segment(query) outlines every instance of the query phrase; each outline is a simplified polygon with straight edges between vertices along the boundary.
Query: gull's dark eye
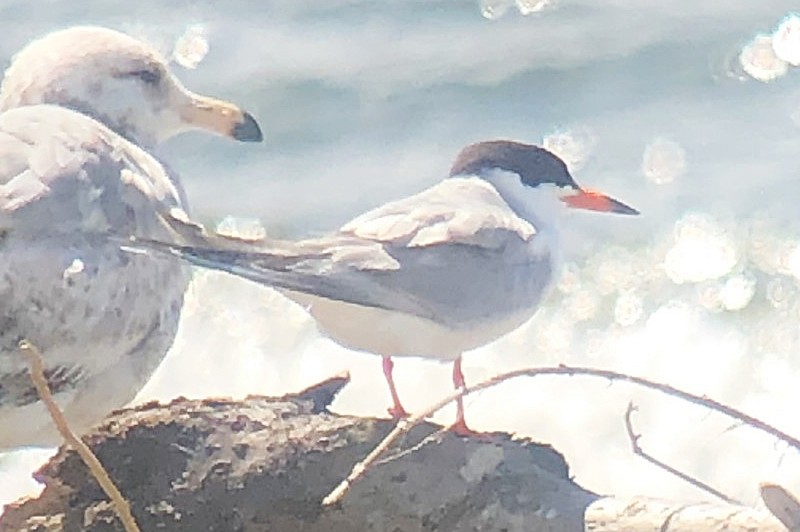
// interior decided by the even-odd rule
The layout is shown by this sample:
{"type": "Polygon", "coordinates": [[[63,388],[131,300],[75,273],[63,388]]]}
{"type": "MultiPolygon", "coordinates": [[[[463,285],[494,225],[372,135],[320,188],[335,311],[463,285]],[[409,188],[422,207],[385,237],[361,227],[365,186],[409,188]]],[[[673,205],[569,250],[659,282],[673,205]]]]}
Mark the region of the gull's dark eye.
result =
{"type": "Polygon", "coordinates": [[[149,85],[155,85],[159,83],[161,78],[160,72],[154,70],[144,69],[131,72],[128,75],[139,79],[143,82],[149,85]]]}

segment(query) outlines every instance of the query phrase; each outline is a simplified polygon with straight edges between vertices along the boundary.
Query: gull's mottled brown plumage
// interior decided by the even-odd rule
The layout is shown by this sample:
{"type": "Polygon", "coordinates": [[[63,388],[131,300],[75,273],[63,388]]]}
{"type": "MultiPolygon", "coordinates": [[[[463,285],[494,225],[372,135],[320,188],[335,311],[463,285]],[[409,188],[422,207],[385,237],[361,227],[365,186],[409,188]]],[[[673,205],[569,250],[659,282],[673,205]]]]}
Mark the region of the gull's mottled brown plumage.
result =
{"type": "Polygon", "coordinates": [[[201,127],[242,140],[260,140],[260,132],[251,117],[231,104],[196,95],[184,89],[152,48],[130,37],[104,28],[82,27],[58,31],[36,41],[17,54],[0,88],[0,249],[0,449],[58,444],[59,438],[29,380],[26,361],[16,347],[24,337],[42,350],[47,380],[74,431],[81,433],[133,398],[153,372],[173,343],[190,274],[189,267],[167,257],[127,253],[111,240],[135,236],[173,241],[173,227],[189,218],[181,181],[145,149],[190,127],[201,127]]]}

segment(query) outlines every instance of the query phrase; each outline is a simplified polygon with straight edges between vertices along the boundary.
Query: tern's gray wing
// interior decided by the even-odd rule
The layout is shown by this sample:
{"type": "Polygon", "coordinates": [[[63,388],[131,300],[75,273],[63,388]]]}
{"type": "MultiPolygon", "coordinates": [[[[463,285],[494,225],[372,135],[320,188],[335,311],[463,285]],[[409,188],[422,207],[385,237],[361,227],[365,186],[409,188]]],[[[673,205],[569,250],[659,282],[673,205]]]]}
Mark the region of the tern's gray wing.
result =
{"type": "Polygon", "coordinates": [[[514,213],[490,184],[479,178],[451,178],[418,194],[385,205],[361,215],[342,227],[340,233],[382,243],[392,247],[404,247],[409,248],[433,246],[441,244],[463,244],[489,249],[496,249],[505,245],[509,239],[528,241],[535,233],[534,227],[514,213]]]}
{"type": "Polygon", "coordinates": [[[291,243],[277,242],[250,244],[220,237],[210,237],[204,245],[180,247],[149,244],[174,253],[199,266],[225,271],[263,284],[351,303],[393,310],[440,321],[450,318],[460,322],[470,321],[475,313],[529,305],[531,290],[522,290],[518,295],[526,301],[514,301],[516,286],[529,282],[531,262],[540,262],[547,267],[547,276],[533,280],[537,285],[534,292],[540,294],[549,278],[549,256],[532,256],[529,243],[536,233],[533,226],[516,216],[492,187],[481,179],[449,179],[414,196],[384,205],[349,222],[337,233],[328,237],[291,243]]]}
{"type": "Polygon", "coordinates": [[[44,235],[77,233],[120,233],[163,239],[168,235],[161,217],[187,218],[183,203],[183,193],[153,157],[92,119],[78,113],[56,106],[38,105],[14,109],[0,114],[0,232],[14,231],[21,236],[33,238],[44,235]]]}

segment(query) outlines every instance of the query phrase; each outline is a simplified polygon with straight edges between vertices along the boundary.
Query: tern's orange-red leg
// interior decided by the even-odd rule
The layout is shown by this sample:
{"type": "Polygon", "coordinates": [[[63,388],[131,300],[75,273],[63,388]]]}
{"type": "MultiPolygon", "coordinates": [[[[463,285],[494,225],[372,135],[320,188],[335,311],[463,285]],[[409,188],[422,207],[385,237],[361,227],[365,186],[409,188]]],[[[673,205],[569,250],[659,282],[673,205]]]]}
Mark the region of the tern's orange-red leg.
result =
{"type": "Polygon", "coordinates": [[[393,418],[398,419],[409,416],[407,412],[401,404],[395,385],[393,378],[393,372],[394,364],[390,357],[387,356],[383,356],[383,371],[389,387],[393,403],[393,406],[387,409],[389,413],[393,418]]]}

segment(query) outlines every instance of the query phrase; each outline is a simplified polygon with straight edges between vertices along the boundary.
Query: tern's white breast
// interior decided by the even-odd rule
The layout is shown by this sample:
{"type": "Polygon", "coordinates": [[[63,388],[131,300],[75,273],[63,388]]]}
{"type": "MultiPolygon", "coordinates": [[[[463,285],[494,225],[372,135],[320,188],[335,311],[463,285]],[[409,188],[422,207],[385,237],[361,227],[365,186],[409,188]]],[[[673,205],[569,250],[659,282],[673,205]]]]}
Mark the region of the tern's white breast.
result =
{"type": "Polygon", "coordinates": [[[482,346],[514,330],[528,320],[534,313],[535,309],[522,309],[510,314],[476,323],[471,327],[455,328],[423,318],[399,312],[347,303],[295,292],[283,292],[286,296],[303,306],[314,317],[321,332],[344,347],[386,356],[414,356],[452,361],[466,351],[482,346]]]}

